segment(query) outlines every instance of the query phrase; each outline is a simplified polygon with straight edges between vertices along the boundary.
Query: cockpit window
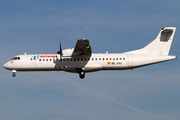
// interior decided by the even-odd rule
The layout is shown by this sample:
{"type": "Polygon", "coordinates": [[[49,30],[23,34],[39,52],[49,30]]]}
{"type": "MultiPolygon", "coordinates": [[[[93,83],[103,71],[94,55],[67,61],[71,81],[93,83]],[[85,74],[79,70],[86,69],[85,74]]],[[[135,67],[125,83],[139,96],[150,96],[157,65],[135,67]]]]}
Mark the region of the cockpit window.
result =
{"type": "Polygon", "coordinates": [[[20,57],[14,57],[10,60],[20,60],[20,57]]]}

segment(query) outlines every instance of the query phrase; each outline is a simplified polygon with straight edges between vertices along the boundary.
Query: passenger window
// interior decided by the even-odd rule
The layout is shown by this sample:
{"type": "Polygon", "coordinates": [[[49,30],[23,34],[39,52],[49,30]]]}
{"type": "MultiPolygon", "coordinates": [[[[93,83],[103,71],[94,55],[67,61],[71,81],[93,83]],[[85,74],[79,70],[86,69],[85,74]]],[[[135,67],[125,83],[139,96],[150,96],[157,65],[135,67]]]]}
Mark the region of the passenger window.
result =
{"type": "Polygon", "coordinates": [[[101,60],[101,58],[98,59],[101,60]]]}
{"type": "Polygon", "coordinates": [[[48,59],[45,60],[48,61],[48,59]]]}
{"type": "Polygon", "coordinates": [[[108,60],[108,58],[105,59],[108,60]]]}
{"type": "Polygon", "coordinates": [[[41,61],[41,59],[38,60],[41,61]]]}
{"type": "Polygon", "coordinates": [[[51,62],[51,59],[50,60],[51,62]]]}
{"type": "Polygon", "coordinates": [[[125,60],[125,58],[122,59],[125,60]]]}
{"type": "Polygon", "coordinates": [[[97,58],[94,59],[97,60],[97,58]]]}
{"type": "Polygon", "coordinates": [[[119,59],[122,60],[122,58],[119,59]]]}
{"type": "Polygon", "coordinates": [[[42,60],[45,61],[45,59],[42,60]]]}
{"type": "Polygon", "coordinates": [[[73,60],[76,61],[76,59],[73,60]]]}
{"type": "Polygon", "coordinates": [[[118,60],[118,58],[115,59],[118,60]]]}
{"type": "Polygon", "coordinates": [[[83,58],[81,58],[81,61],[83,61],[83,58]]]}
{"type": "Polygon", "coordinates": [[[105,58],[102,59],[105,60],[105,58]]]}
{"type": "Polygon", "coordinates": [[[93,57],[92,60],[94,60],[93,57]]]}
{"type": "Polygon", "coordinates": [[[86,61],[86,58],[84,58],[84,61],[86,61]]]}

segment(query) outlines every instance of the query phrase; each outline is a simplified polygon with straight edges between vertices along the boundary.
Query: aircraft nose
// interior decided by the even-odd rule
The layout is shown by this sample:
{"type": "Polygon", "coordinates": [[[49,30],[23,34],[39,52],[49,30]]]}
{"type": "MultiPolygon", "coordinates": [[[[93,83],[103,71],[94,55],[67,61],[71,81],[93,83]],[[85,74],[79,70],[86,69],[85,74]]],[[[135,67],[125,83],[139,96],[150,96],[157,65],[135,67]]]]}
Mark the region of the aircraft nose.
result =
{"type": "Polygon", "coordinates": [[[6,63],[2,66],[6,69],[8,69],[8,64],[6,63]]]}

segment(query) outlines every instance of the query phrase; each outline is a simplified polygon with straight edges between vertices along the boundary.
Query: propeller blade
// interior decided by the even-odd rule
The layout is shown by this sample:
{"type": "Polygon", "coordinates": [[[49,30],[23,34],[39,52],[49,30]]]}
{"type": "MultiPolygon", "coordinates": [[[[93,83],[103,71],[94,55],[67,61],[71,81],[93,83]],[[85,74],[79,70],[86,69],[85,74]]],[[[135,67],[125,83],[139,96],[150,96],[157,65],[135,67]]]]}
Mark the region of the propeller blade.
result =
{"type": "Polygon", "coordinates": [[[60,54],[62,57],[62,52],[61,43],[60,41],[60,54]]]}
{"type": "Polygon", "coordinates": [[[57,52],[57,54],[60,54],[60,60],[62,63],[62,59],[63,53],[62,52],[61,41],[59,47],[60,47],[60,51],[57,52]]]}
{"type": "Polygon", "coordinates": [[[57,52],[58,55],[59,53],[62,57],[62,53],[61,42],[60,43],[60,51],[57,52]]]}

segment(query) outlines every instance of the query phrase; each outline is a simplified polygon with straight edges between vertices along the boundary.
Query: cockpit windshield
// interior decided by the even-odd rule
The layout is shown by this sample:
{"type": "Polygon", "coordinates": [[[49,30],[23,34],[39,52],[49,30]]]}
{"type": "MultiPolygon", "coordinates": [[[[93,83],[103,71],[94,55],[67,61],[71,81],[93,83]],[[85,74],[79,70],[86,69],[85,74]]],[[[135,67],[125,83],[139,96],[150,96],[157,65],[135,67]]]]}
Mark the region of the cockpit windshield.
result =
{"type": "Polygon", "coordinates": [[[20,57],[14,57],[10,60],[20,60],[20,57]]]}

